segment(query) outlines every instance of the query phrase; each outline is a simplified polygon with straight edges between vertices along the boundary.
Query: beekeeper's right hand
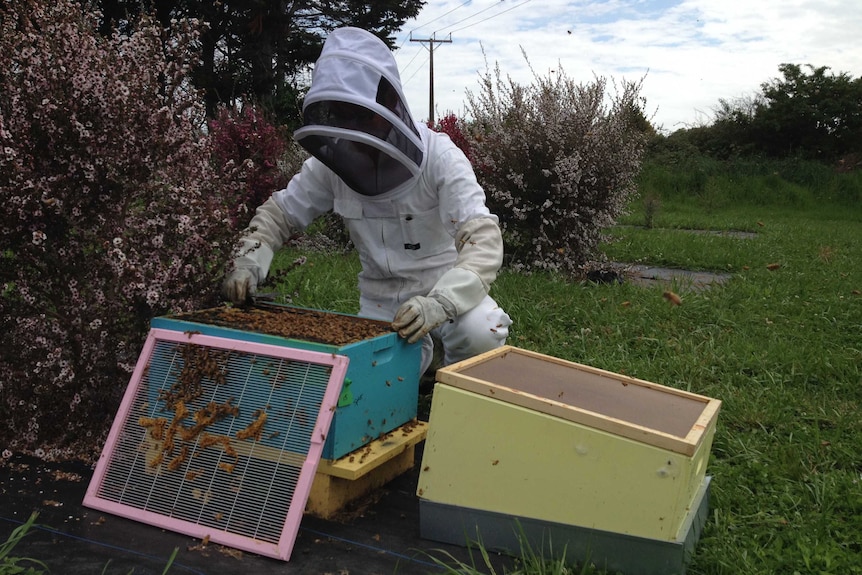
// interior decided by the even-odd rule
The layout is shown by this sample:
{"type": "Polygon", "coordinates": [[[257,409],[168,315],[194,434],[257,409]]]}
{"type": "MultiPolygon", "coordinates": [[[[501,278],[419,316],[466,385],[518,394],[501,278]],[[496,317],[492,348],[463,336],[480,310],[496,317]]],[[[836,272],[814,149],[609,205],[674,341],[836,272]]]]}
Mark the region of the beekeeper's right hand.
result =
{"type": "Polygon", "coordinates": [[[293,233],[293,228],[275,201],[272,197],[257,208],[247,230],[247,234],[239,240],[237,256],[232,263],[232,269],[223,281],[221,292],[223,297],[236,304],[244,304],[254,295],[259,284],[266,279],[274,254],[293,233]]]}
{"type": "Polygon", "coordinates": [[[224,280],[222,286],[222,295],[226,300],[236,304],[245,304],[256,292],[257,284],[257,280],[254,273],[247,268],[235,268],[224,280]]]}

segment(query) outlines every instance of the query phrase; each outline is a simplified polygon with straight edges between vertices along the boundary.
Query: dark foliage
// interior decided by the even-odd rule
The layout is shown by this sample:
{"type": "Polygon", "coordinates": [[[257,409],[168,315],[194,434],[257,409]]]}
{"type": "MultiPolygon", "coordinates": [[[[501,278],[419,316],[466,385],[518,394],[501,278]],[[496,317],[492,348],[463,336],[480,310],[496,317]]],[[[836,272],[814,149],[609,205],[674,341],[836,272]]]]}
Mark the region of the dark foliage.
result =
{"type": "Polygon", "coordinates": [[[204,90],[208,116],[214,118],[221,103],[234,107],[238,101],[253,102],[274,113],[279,123],[295,126],[299,119],[297,102],[301,100],[307,81],[309,66],[318,56],[326,35],[336,27],[355,26],[369,30],[394,47],[391,35],[401,27],[406,20],[417,15],[424,4],[424,0],[386,0],[371,2],[348,0],[329,2],[310,0],[278,2],[227,0],[212,2],[208,0],[97,0],[96,4],[104,14],[102,25],[106,31],[114,25],[123,25],[131,15],[152,10],[163,26],[168,26],[172,19],[191,18],[204,22],[207,27],[200,38],[202,64],[195,76],[195,85],[204,90]]]}

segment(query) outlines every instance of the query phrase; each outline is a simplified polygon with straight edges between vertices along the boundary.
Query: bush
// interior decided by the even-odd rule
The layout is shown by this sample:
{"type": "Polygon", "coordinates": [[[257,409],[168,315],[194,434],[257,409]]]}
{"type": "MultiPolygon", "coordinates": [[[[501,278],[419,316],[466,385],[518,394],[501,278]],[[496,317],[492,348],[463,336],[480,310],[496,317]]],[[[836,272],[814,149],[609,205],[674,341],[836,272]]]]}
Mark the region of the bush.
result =
{"type": "Polygon", "coordinates": [[[220,109],[217,118],[209,123],[214,146],[214,159],[221,165],[227,165],[249,161],[251,170],[247,177],[245,186],[239,190],[236,197],[231,199],[230,216],[234,229],[241,230],[246,227],[254,214],[254,210],[268,198],[274,191],[284,188],[289,180],[289,176],[279,169],[279,159],[285,155],[287,148],[285,140],[274,126],[268,122],[259,109],[254,106],[246,106],[241,111],[225,108],[220,109]]]}
{"type": "Polygon", "coordinates": [[[235,242],[224,199],[235,193],[241,173],[234,165],[224,172],[213,169],[210,142],[201,135],[204,117],[200,96],[189,88],[190,53],[196,39],[195,22],[181,22],[167,32],[145,17],[130,35],[105,38],[96,33],[97,20],[72,0],[45,3],[11,0],[0,11],[0,214],[0,282],[0,439],[11,449],[56,448],[100,445],[138,356],[152,316],[216,304],[218,284],[235,242]]]}
{"type": "Polygon", "coordinates": [[[588,85],[577,84],[561,70],[546,78],[535,76],[535,83],[527,87],[503,80],[498,66],[493,74],[489,72],[482,76],[478,96],[468,92],[468,109],[475,123],[469,137],[478,178],[487,193],[489,208],[500,217],[510,266],[527,271],[545,269],[576,275],[597,256],[604,229],[613,224],[622,213],[635,190],[635,182],[646,140],[642,127],[640,83],[624,83],[617,93],[608,95],[606,79],[598,78],[588,85]]]}

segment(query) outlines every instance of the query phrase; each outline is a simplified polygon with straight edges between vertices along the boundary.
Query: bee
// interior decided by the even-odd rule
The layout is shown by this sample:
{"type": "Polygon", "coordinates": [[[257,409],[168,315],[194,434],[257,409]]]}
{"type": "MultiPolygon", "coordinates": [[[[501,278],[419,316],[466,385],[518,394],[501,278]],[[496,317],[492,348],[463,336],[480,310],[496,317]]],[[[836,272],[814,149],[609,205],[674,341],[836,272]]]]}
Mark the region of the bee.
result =
{"type": "Polygon", "coordinates": [[[159,452],[149,463],[149,467],[152,468],[156,468],[160,466],[163,462],[164,458],[164,452],[159,452]]]}
{"type": "Polygon", "coordinates": [[[188,447],[184,445],[179,454],[170,461],[168,465],[168,470],[174,471],[178,469],[183,463],[186,459],[188,455],[188,447]]]}
{"type": "Polygon", "coordinates": [[[259,411],[256,420],[249,424],[245,429],[241,430],[236,433],[236,438],[241,440],[253,438],[259,441],[263,427],[267,419],[267,415],[265,411],[259,411]]]}

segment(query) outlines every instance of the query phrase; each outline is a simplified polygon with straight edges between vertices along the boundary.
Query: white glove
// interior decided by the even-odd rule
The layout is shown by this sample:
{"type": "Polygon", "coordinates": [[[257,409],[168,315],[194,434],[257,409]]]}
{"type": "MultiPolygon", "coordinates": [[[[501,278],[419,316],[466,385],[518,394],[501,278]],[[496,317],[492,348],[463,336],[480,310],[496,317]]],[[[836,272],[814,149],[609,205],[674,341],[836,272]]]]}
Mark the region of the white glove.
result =
{"type": "Polygon", "coordinates": [[[235,304],[244,304],[251,297],[255,294],[257,286],[257,279],[254,273],[248,268],[235,268],[224,280],[222,286],[222,296],[235,304]]]}
{"type": "Polygon", "coordinates": [[[400,336],[407,339],[408,343],[416,343],[432,330],[441,325],[449,318],[442,304],[434,298],[422,296],[414,296],[400,306],[391,325],[400,336]]]}

